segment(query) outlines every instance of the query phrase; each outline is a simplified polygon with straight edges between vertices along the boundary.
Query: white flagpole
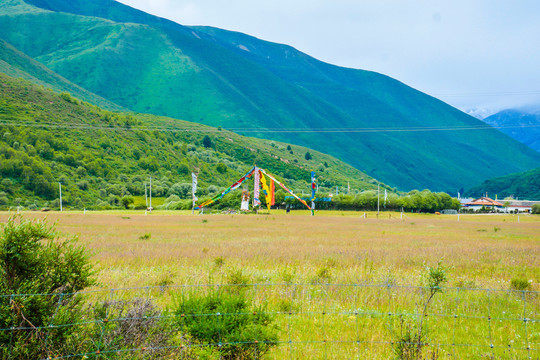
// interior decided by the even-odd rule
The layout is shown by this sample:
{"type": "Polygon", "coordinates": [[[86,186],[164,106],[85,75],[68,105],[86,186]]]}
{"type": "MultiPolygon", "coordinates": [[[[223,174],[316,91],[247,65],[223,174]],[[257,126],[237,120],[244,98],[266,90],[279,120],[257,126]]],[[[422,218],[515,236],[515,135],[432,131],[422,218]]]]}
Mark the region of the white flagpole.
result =
{"type": "Polygon", "coordinates": [[[197,181],[197,176],[196,174],[192,172],[192,214],[194,214],[195,206],[195,204],[197,200],[197,198],[195,194],[196,193],[197,181]]]}
{"type": "Polygon", "coordinates": [[[380,207],[380,194],[379,183],[378,185],[378,197],[377,201],[378,199],[377,204],[377,216],[379,215],[380,207]]]}
{"type": "Polygon", "coordinates": [[[147,189],[147,185],[146,183],[144,184],[145,190],[145,199],[146,209],[148,209],[148,202],[147,189]]]}
{"type": "Polygon", "coordinates": [[[149,208],[151,212],[152,210],[152,179],[150,175],[149,189],[150,187],[149,200],[149,208]]]}
{"type": "Polygon", "coordinates": [[[62,189],[60,181],[59,184],[59,195],[60,205],[60,209],[61,213],[63,211],[62,202],[62,189]]]}

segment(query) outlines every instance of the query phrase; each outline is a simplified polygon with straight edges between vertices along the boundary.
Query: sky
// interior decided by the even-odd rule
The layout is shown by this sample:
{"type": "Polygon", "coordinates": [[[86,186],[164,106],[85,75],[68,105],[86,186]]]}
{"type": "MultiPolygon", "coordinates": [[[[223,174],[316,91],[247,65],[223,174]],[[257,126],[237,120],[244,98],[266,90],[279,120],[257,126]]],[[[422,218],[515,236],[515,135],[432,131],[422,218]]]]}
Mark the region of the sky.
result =
{"type": "Polygon", "coordinates": [[[509,1],[505,0],[369,0],[274,0],[270,1],[248,0],[120,0],[120,2],[152,14],[170,19],[183,25],[206,25],[245,33],[264,40],[290,45],[322,61],[341,66],[374,71],[390,76],[414,88],[438,98],[462,110],[481,116],[490,114],[502,109],[533,105],[540,107],[540,0],[509,1]]]}

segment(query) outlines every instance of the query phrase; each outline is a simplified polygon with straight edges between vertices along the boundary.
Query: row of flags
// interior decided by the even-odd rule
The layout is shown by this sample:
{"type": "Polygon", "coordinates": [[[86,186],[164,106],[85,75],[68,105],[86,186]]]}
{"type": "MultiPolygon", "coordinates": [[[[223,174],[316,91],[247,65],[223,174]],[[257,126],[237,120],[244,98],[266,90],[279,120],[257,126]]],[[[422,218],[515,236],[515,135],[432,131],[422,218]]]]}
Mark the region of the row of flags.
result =
{"type": "MultiPolygon", "coordinates": [[[[192,193],[193,209],[200,209],[220,199],[229,192],[239,187],[246,180],[254,175],[254,191],[253,206],[254,208],[262,204],[260,199],[262,186],[262,193],[265,197],[266,202],[268,209],[275,204],[275,183],[278,183],[283,189],[305,205],[314,214],[316,194],[318,191],[318,185],[316,181],[315,171],[311,171],[311,186],[312,190],[311,199],[311,207],[302,199],[297,196],[289,189],[262,169],[258,168],[255,166],[236,182],[224,191],[213,198],[196,207],[195,204],[198,199],[196,193],[198,180],[196,174],[192,172],[192,193]],[[265,175],[271,180],[268,184],[265,175]]],[[[388,195],[386,188],[384,191],[384,206],[386,206],[388,195]]],[[[339,187],[336,185],[336,195],[339,195],[339,187]]],[[[349,194],[350,192],[350,183],[348,181],[347,188],[349,194]]]]}
{"type": "Polygon", "coordinates": [[[275,204],[275,187],[274,183],[277,183],[289,193],[296,197],[291,191],[273,177],[265,172],[264,170],[256,167],[254,167],[233,184],[222,192],[214,196],[213,198],[206,201],[198,206],[194,206],[197,199],[195,195],[197,182],[197,178],[196,174],[192,173],[192,187],[193,209],[199,209],[209,205],[222,198],[229,192],[238,188],[242,185],[242,183],[253,176],[255,181],[253,205],[254,207],[262,205],[260,200],[261,192],[265,197],[266,203],[269,209],[273,205],[275,204]],[[267,176],[271,180],[269,181],[265,180],[267,176]]]}

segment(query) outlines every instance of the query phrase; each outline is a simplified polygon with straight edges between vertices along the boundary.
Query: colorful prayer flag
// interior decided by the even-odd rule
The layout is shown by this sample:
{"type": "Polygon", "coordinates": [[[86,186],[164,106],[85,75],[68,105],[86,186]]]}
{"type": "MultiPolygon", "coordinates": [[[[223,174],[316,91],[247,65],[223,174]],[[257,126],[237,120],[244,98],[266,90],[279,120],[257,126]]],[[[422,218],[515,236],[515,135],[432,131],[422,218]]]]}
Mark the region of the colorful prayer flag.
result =
{"type": "Polygon", "coordinates": [[[249,171],[242,177],[232,185],[221,193],[206,201],[202,204],[196,207],[195,209],[199,209],[209,205],[218,200],[222,198],[228,193],[232,190],[233,190],[241,186],[244,181],[252,176],[256,168],[254,167],[249,171]]]}
{"type": "Polygon", "coordinates": [[[275,205],[275,184],[273,180],[270,180],[270,205],[273,206],[275,205]]]}
{"type": "Polygon", "coordinates": [[[266,179],[263,173],[261,171],[260,174],[260,179],[262,187],[263,192],[265,196],[265,200],[268,208],[268,210],[270,210],[271,202],[270,190],[267,184],[266,179]]]}
{"type": "Polygon", "coordinates": [[[196,174],[192,172],[192,193],[193,203],[195,203],[198,199],[195,194],[196,194],[197,185],[198,181],[197,180],[197,176],[196,174]]]}
{"type": "Polygon", "coordinates": [[[269,178],[282,187],[285,191],[289,193],[303,204],[309,209],[311,210],[310,206],[306,203],[306,201],[300,198],[290,190],[283,184],[270,175],[262,169],[260,169],[262,173],[269,177],[269,178]]]}
{"type": "Polygon", "coordinates": [[[260,198],[260,173],[258,168],[255,168],[254,187],[254,192],[253,207],[260,206],[261,202],[259,196],[260,198]]]}

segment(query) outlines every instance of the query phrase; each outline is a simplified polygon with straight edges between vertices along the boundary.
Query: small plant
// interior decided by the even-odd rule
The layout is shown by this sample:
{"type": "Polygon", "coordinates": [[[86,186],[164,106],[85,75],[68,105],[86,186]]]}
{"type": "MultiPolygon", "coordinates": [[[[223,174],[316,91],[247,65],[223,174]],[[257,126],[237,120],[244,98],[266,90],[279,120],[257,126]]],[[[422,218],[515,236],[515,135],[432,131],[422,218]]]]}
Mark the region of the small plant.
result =
{"type": "Polygon", "coordinates": [[[502,229],[499,227],[494,227],[494,232],[496,232],[502,229]]]}
{"type": "Polygon", "coordinates": [[[208,223],[208,220],[207,219],[203,219],[202,222],[203,223],[208,223]]]}
{"type": "Polygon", "coordinates": [[[232,271],[228,273],[226,280],[227,283],[233,285],[246,285],[250,283],[250,278],[247,276],[243,274],[242,270],[232,270],[232,271]]]}
{"type": "Polygon", "coordinates": [[[139,236],[139,240],[150,240],[151,238],[151,233],[146,233],[143,235],[139,236]]]}
{"type": "Polygon", "coordinates": [[[510,285],[511,289],[520,291],[529,290],[531,286],[530,282],[523,278],[513,278],[510,283],[510,285]]]}
{"type": "Polygon", "coordinates": [[[225,261],[224,257],[220,256],[215,258],[214,258],[213,262],[216,267],[220,267],[224,265],[225,261]]]}
{"type": "Polygon", "coordinates": [[[289,299],[280,299],[278,303],[278,310],[283,313],[288,313],[292,311],[294,307],[293,306],[293,302],[289,299]]]}
{"type": "Polygon", "coordinates": [[[331,271],[329,267],[327,266],[323,266],[319,268],[316,273],[316,277],[315,282],[320,282],[327,283],[330,281],[331,277],[331,271]]]}
{"type": "MultiPolygon", "coordinates": [[[[447,282],[447,270],[443,265],[440,259],[435,267],[426,266],[423,278],[423,282],[427,293],[424,300],[422,310],[416,319],[411,320],[407,320],[400,316],[400,333],[393,333],[396,340],[393,344],[393,348],[396,359],[403,360],[414,360],[423,358],[423,352],[429,333],[424,325],[424,320],[427,315],[430,303],[436,294],[443,291],[442,285],[447,282]]],[[[437,352],[430,354],[430,358],[437,359],[437,352]]]]}
{"type": "Polygon", "coordinates": [[[161,287],[164,288],[168,286],[173,284],[174,282],[172,278],[173,276],[173,274],[169,273],[164,275],[156,282],[156,285],[161,287]]]}
{"type": "Polygon", "coordinates": [[[287,269],[286,269],[282,272],[281,276],[282,280],[287,284],[292,284],[295,276],[294,272],[291,272],[287,269]]]}

